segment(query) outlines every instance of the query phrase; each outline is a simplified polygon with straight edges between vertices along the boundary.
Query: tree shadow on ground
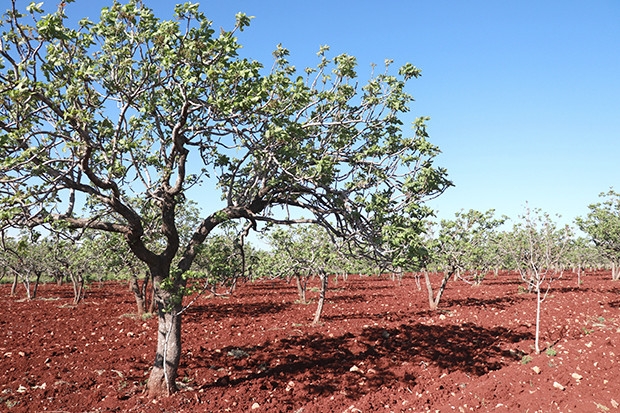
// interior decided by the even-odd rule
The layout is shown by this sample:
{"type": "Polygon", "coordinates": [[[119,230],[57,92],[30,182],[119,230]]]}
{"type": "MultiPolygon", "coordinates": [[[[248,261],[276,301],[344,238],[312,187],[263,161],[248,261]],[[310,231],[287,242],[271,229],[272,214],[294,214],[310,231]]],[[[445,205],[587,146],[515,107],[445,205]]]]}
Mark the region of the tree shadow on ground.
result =
{"type": "Polygon", "coordinates": [[[488,329],[469,323],[461,325],[401,325],[397,328],[384,329],[379,327],[364,328],[359,335],[347,333],[338,337],[331,337],[326,334],[316,333],[292,337],[247,348],[230,346],[216,353],[202,349],[194,360],[213,370],[227,371],[226,375],[202,387],[238,386],[251,381],[257,382],[267,390],[286,386],[291,381],[305,387],[307,393],[325,395],[346,392],[347,397],[358,398],[383,386],[413,387],[421,365],[433,365],[446,372],[460,372],[479,376],[499,369],[518,358],[502,345],[532,339],[532,333],[518,333],[502,327],[488,329]],[[357,370],[353,366],[364,368],[366,372],[357,370]],[[409,372],[403,365],[411,366],[409,372]]]}
{"type": "Polygon", "coordinates": [[[506,359],[515,360],[514,354],[500,345],[504,343],[516,343],[534,338],[530,332],[519,333],[503,327],[495,327],[491,329],[484,328],[471,323],[466,323],[461,325],[402,325],[398,328],[387,329],[377,328],[366,329],[364,333],[368,340],[374,341],[376,347],[399,360],[406,361],[417,359],[434,364],[449,372],[458,371],[479,376],[501,368],[507,363],[506,359]]]}
{"type": "Polygon", "coordinates": [[[233,317],[244,318],[251,318],[266,314],[272,314],[287,310],[293,304],[289,303],[261,302],[255,303],[235,303],[226,302],[215,304],[211,303],[207,304],[196,304],[188,308],[184,316],[186,321],[199,323],[203,322],[205,318],[209,318],[213,320],[219,320],[228,319],[233,317]]]}
{"type": "MultiPolygon", "coordinates": [[[[611,301],[610,301],[607,303],[610,307],[615,308],[620,308],[620,299],[617,300],[611,301]]],[[[616,297],[620,297],[620,288],[616,287],[615,287],[610,290],[611,295],[616,297]]]]}
{"type": "Polygon", "coordinates": [[[521,294],[517,295],[511,294],[502,297],[486,298],[480,298],[468,297],[460,299],[445,299],[445,308],[450,309],[450,308],[459,306],[466,307],[473,307],[478,308],[493,307],[497,309],[505,309],[520,301],[528,299],[528,294],[521,294]]]}

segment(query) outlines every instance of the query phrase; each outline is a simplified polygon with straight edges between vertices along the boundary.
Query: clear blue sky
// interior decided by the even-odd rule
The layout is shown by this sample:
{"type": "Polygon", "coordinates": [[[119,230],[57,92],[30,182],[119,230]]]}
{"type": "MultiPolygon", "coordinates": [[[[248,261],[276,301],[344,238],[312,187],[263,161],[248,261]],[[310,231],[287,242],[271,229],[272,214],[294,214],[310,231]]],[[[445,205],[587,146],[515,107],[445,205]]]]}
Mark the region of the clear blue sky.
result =
{"type": "MultiPolygon", "coordinates": [[[[461,209],[495,210],[514,218],[523,212],[525,204],[552,214],[560,213],[566,223],[588,212],[587,205],[598,201],[598,194],[611,188],[620,189],[620,0],[581,0],[459,1],[429,0],[337,1],[203,0],[200,7],[216,26],[230,29],[239,10],[255,17],[250,27],[238,36],[246,54],[270,66],[272,52],[279,42],[291,51],[291,62],[300,68],[316,65],[316,53],[320,45],[330,45],[332,54],[348,53],[356,56],[360,64],[358,72],[362,78],[369,73],[372,62],[382,65],[385,58],[393,59],[397,65],[410,62],[422,69],[423,76],[411,83],[409,91],[416,99],[406,125],[417,116],[430,116],[429,130],[432,140],[443,152],[436,163],[447,168],[455,186],[431,204],[442,218],[450,218],[461,209]]],[[[94,19],[99,15],[93,11],[109,4],[104,1],[78,0],[66,9],[72,14],[77,11],[94,19]]],[[[171,17],[174,1],[144,0],[162,19],[171,17]]]]}

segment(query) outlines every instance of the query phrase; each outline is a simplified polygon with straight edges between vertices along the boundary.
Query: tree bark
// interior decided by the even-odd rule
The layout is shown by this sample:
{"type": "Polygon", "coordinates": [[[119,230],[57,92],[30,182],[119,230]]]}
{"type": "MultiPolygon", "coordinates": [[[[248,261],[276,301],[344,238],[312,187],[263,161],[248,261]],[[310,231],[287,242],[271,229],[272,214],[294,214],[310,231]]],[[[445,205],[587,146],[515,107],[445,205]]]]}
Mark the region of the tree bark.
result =
{"type": "Polygon", "coordinates": [[[15,296],[16,295],[16,291],[19,278],[19,276],[17,272],[15,272],[14,275],[10,294],[11,296],[15,296]]]}
{"type": "Polygon", "coordinates": [[[307,283],[307,277],[302,278],[300,275],[295,275],[295,278],[299,297],[300,301],[303,305],[307,303],[306,299],[307,283]]]}
{"type": "Polygon", "coordinates": [[[137,312],[138,316],[142,316],[147,310],[147,288],[149,280],[149,275],[147,272],[141,287],[137,275],[133,272],[131,272],[129,283],[130,289],[133,293],[136,301],[137,308],[137,312]]]}
{"type": "Polygon", "coordinates": [[[35,299],[38,291],[38,288],[41,276],[42,276],[42,272],[38,271],[36,272],[35,273],[35,283],[33,288],[32,299],[35,299]]]}
{"type": "Polygon", "coordinates": [[[455,272],[453,271],[447,271],[444,275],[442,282],[435,296],[434,295],[429,275],[427,271],[424,271],[426,285],[429,297],[429,304],[430,310],[434,311],[437,310],[439,303],[448,282],[455,272]]]}
{"type": "Polygon", "coordinates": [[[173,278],[173,284],[169,290],[164,289],[161,284],[165,277],[161,276],[153,276],[154,293],[158,317],[158,335],[157,346],[154,364],[147,383],[147,392],[149,397],[153,398],[168,396],[177,391],[176,381],[181,354],[181,345],[182,299],[180,292],[183,282],[182,277],[178,276],[173,278]]]}
{"type": "Polygon", "coordinates": [[[317,308],[315,314],[314,319],[312,324],[315,325],[319,323],[322,311],[324,304],[326,292],[328,284],[328,275],[321,271],[320,276],[321,288],[317,308]]]}
{"type": "Polygon", "coordinates": [[[612,261],[612,279],[613,281],[617,281],[620,280],[620,264],[615,262],[616,261],[612,261]]]}

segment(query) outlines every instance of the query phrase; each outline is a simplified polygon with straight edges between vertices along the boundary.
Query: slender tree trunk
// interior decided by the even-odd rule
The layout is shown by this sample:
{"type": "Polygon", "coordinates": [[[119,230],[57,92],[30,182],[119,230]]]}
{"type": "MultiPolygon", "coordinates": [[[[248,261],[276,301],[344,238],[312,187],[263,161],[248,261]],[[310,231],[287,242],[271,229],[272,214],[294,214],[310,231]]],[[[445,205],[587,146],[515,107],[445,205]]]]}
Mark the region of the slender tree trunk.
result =
{"type": "Polygon", "coordinates": [[[23,278],[23,282],[26,292],[26,296],[27,300],[31,300],[30,280],[30,275],[31,274],[27,273],[26,274],[23,278]]]}
{"type": "Polygon", "coordinates": [[[38,272],[38,270],[35,274],[35,281],[33,289],[32,298],[33,299],[35,299],[37,294],[39,283],[40,279],[42,275],[42,272],[38,272]]]}
{"type": "Polygon", "coordinates": [[[612,261],[612,279],[613,281],[617,281],[620,280],[620,265],[614,261],[612,261]]]}
{"type": "Polygon", "coordinates": [[[317,308],[315,314],[314,319],[312,324],[315,325],[319,323],[322,311],[324,304],[326,292],[328,284],[328,275],[321,271],[320,276],[321,288],[317,308]]]}
{"type": "Polygon", "coordinates": [[[77,274],[71,273],[71,278],[73,286],[74,296],[73,304],[76,305],[80,302],[83,297],[83,291],[84,279],[81,274],[77,274]]]}
{"type": "Polygon", "coordinates": [[[536,287],[537,299],[536,315],[535,338],[535,350],[538,355],[540,352],[540,346],[539,342],[540,332],[541,305],[542,303],[540,287],[541,287],[541,281],[537,281],[536,287]]]}
{"type": "Polygon", "coordinates": [[[429,297],[429,304],[430,310],[434,311],[437,310],[440,300],[444,292],[448,282],[450,278],[454,275],[455,271],[449,271],[445,272],[443,277],[442,282],[435,296],[434,295],[429,275],[427,271],[424,272],[425,277],[426,285],[429,297]]]}
{"type": "Polygon", "coordinates": [[[13,281],[10,294],[11,296],[15,296],[16,294],[16,290],[18,282],[19,277],[17,272],[14,273],[13,281]]]}
{"type": "Polygon", "coordinates": [[[180,294],[180,289],[183,285],[182,277],[178,276],[173,280],[173,284],[168,291],[161,287],[164,277],[152,269],[154,293],[157,308],[158,322],[158,335],[157,346],[154,364],[147,385],[147,390],[149,397],[167,396],[177,391],[176,381],[181,354],[181,346],[182,298],[180,294]]]}
{"type": "Polygon", "coordinates": [[[295,275],[295,278],[299,297],[302,304],[306,304],[307,303],[306,299],[307,283],[307,277],[303,277],[303,278],[299,275],[295,275]]]}
{"type": "MultiPolygon", "coordinates": [[[[138,316],[142,316],[146,310],[146,297],[144,293],[144,288],[140,287],[137,275],[132,271],[130,277],[129,282],[130,290],[133,292],[137,307],[137,312],[138,316]]],[[[147,283],[148,276],[145,276],[145,280],[143,286],[147,283]]]]}

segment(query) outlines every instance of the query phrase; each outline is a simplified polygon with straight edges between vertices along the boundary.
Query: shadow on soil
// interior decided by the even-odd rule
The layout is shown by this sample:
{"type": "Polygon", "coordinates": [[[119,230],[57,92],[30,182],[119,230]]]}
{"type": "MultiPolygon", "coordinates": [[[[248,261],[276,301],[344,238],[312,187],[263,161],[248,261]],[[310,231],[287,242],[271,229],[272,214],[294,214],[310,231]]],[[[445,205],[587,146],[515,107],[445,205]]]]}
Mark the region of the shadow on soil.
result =
{"type": "Polygon", "coordinates": [[[289,308],[292,304],[288,303],[277,303],[269,302],[247,303],[242,304],[225,302],[220,304],[207,304],[195,305],[189,308],[185,315],[187,322],[199,322],[205,318],[209,318],[215,320],[220,320],[235,317],[243,318],[246,317],[256,317],[265,314],[271,314],[283,311],[289,308]]]}
{"type": "Polygon", "coordinates": [[[499,309],[505,309],[517,302],[531,298],[526,294],[513,295],[512,294],[501,297],[497,297],[485,299],[469,297],[462,299],[446,299],[444,305],[446,309],[458,306],[482,308],[487,307],[493,307],[499,309]]]}
{"type": "MultiPolygon", "coordinates": [[[[272,390],[279,387],[285,387],[292,381],[298,386],[305,386],[307,392],[323,396],[344,392],[348,397],[357,398],[383,386],[395,386],[412,387],[416,385],[416,375],[420,370],[420,366],[435,366],[448,373],[458,371],[477,376],[499,369],[518,358],[511,352],[501,348],[501,343],[515,343],[533,338],[532,334],[515,332],[502,327],[487,329],[471,324],[440,326],[418,324],[414,325],[403,324],[396,329],[366,328],[357,336],[350,332],[336,338],[319,333],[289,338],[255,347],[228,347],[216,354],[206,352],[197,357],[204,366],[214,370],[228,369],[228,373],[205,387],[238,386],[251,381],[259,384],[263,390],[272,390]],[[366,371],[351,371],[354,365],[366,371]]],[[[290,392],[291,402],[294,398],[294,392],[290,392]]]]}

